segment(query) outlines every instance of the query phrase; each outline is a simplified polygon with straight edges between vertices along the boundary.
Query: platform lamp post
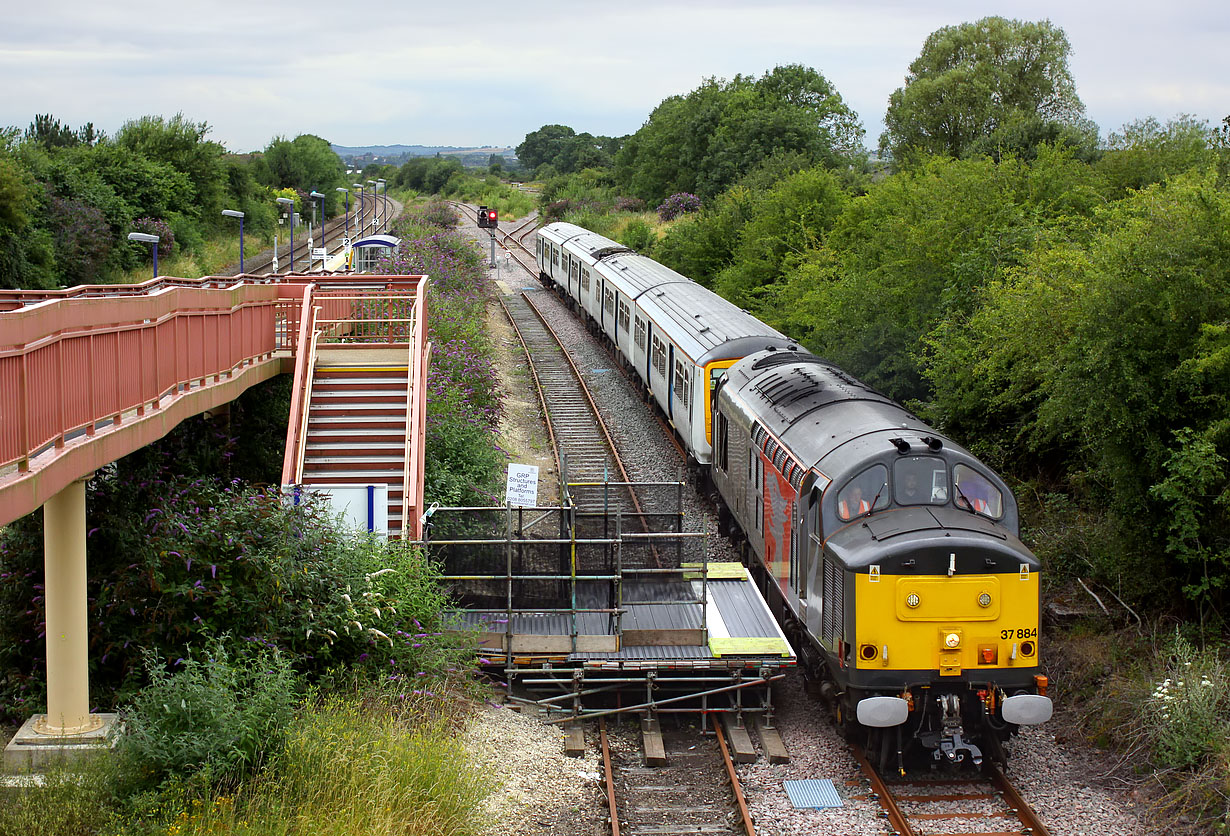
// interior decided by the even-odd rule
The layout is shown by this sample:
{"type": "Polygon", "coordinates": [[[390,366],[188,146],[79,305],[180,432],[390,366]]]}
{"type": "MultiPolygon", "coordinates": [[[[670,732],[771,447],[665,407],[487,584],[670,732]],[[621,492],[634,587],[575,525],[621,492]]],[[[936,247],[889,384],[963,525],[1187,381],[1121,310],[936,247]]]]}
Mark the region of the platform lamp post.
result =
{"type": "Polygon", "coordinates": [[[128,234],[128,240],[143,243],[148,243],[152,245],[153,275],[155,279],[158,277],[158,266],[157,253],[159,241],[159,236],[146,233],[132,232],[128,234]]]}
{"type": "Polygon", "coordinates": [[[374,235],[375,229],[375,220],[377,208],[376,199],[376,180],[367,180],[366,183],[372,186],[373,196],[371,203],[372,210],[370,224],[374,235]]]}
{"type": "Polygon", "coordinates": [[[356,228],[358,237],[362,237],[363,233],[362,223],[363,213],[363,192],[364,186],[360,183],[354,183],[352,187],[359,190],[358,200],[356,228]]]}
{"type": "Polygon", "coordinates": [[[350,193],[349,189],[342,187],[335,187],[335,191],[341,192],[345,194],[345,226],[346,236],[349,237],[349,197],[350,193]]]}
{"type": "MultiPolygon", "coordinates": [[[[380,187],[380,191],[382,195],[387,194],[387,185],[386,180],[382,178],[378,178],[376,182],[380,187]]],[[[381,225],[382,229],[387,223],[387,206],[380,216],[382,220],[381,225]]],[[[383,201],[381,205],[385,205],[383,201]]]]}
{"type": "Polygon", "coordinates": [[[290,237],[290,266],[288,272],[294,273],[294,228],[295,222],[294,199],[279,197],[276,202],[287,207],[290,215],[291,226],[290,237]]]}
{"type": "MultiPolygon", "coordinates": [[[[324,222],[324,211],[323,202],[326,195],[314,190],[309,195],[310,199],[318,199],[320,202],[320,230],[322,249],[325,241],[325,235],[323,230],[324,222]]],[[[311,233],[309,230],[309,271],[310,273],[312,262],[312,256],[311,249],[313,242],[311,238],[311,233]]],[[[316,206],[313,202],[313,225],[315,225],[316,219],[316,206]]],[[[323,268],[323,259],[322,261],[322,270],[323,268]]]]}
{"type": "Polygon", "coordinates": [[[224,209],[221,214],[226,217],[239,218],[240,267],[240,273],[244,273],[244,235],[243,230],[245,213],[241,211],[228,209],[224,209]]]}

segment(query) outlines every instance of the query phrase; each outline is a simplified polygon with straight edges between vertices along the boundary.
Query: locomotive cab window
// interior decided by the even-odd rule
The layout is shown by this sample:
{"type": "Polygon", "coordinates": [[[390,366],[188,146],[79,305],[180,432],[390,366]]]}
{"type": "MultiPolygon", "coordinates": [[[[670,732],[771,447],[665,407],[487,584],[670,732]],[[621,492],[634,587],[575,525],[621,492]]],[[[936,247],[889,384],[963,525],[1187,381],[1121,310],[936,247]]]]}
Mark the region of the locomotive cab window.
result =
{"type": "Polygon", "coordinates": [[[849,481],[839,492],[837,498],[838,517],[845,522],[874,510],[879,510],[889,507],[889,493],[887,488],[888,470],[884,465],[874,465],[849,481]]]}
{"type": "Polygon", "coordinates": [[[898,505],[933,505],[946,504],[948,500],[948,476],[947,465],[943,459],[929,456],[908,456],[897,459],[893,464],[894,497],[898,505]]]}
{"type": "Polygon", "coordinates": [[[973,511],[995,519],[1001,518],[1003,514],[1003,498],[1001,492],[982,474],[963,464],[956,464],[953,469],[954,483],[954,497],[957,507],[973,511]]]}

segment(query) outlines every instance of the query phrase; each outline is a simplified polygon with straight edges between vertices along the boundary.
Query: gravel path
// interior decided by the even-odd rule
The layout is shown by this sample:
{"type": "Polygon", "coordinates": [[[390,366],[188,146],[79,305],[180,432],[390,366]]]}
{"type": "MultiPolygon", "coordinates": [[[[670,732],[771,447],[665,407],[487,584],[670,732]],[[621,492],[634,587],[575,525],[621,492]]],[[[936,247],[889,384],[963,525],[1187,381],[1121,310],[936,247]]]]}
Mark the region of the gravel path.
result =
{"type": "MultiPolygon", "coordinates": [[[[792,757],[789,764],[771,765],[765,759],[738,768],[760,836],[786,836],[794,834],[886,834],[878,803],[872,800],[847,747],[820,704],[804,694],[798,672],[794,672],[774,689],[775,720],[792,757]],[[831,778],[844,802],[840,809],[805,812],[791,808],[782,781],[802,778],[831,778]]],[[[1111,788],[1096,765],[1104,759],[1074,743],[1057,744],[1051,726],[1027,729],[1009,745],[1008,775],[1055,836],[1139,836],[1162,831],[1146,824],[1141,811],[1122,790],[1111,788]]],[[[618,366],[613,356],[594,342],[583,325],[552,292],[541,290],[537,280],[500,255],[499,279],[512,292],[528,288],[544,311],[554,310],[553,326],[575,359],[607,421],[632,479],[647,481],[679,480],[685,464],[618,366]]],[[[536,796],[536,809],[542,810],[542,823],[515,832],[560,834],[605,832],[601,824],[603,813],[588,767],[575,760],[575,775],[557,768],[553,759],[542,755],[519,762],[521,785],[544,787],[536,796]],[[559,803],[572,812],[568,830],[557,830],[559,803]],[[549,773],[541,782],[533,779],[540,767],[549,773]]],[[[731,544],[717,534],[716,518],[708,504],[690,488],[684,492],[686,530],[708,532],[710,559],[739,560],[731,544]]],[[[558,729],[523,717],[524,745],[540,745],[544,737],[553,753],[560,750],[558,729]]],[[[486,250],[487,235],[470,226],[469,230],[486,250]]]]}

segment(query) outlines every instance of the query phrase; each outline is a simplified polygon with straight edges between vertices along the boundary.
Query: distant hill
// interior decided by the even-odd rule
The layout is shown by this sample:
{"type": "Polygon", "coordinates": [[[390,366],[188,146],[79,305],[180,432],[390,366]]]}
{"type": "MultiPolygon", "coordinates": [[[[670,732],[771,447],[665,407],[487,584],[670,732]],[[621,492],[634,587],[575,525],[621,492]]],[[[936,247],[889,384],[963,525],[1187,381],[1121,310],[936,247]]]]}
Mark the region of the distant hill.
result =
{"type": "Polygon", "coordinates": [[[364,146],[354,147],[331,145],[332,149],[348,164],[360,166],[373,163],[400,165],[412,157],[433,156],[438,155],[455,156],[461,159],[463,165],[481,167],[486,166],[492,154],[502,156],[510,162],[516,159],[514,149],[510,147],[471,147],[410,145],[364,146]]]}

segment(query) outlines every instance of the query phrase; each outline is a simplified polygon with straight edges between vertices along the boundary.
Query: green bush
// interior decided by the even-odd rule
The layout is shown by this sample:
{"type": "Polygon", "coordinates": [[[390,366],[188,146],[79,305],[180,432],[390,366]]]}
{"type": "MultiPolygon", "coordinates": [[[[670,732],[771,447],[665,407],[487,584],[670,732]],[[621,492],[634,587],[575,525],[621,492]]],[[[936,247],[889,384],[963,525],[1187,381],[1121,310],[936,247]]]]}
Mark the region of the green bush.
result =
{"type": "Polygon", "coordinates": [[[279,748],[294,711],[298,684],[287,657],[275,649],[260,648],[249,653],[232,655],[223,641],[213,641],[175,661],[176,670],[170,673],[161,659],[151,652],[144,656],[148,682],[124,713],[125,730],[120,742],[120,756],[134,773],[155,784],[170,776],[206,771],[214,780],[227,780],[255,771],[279,748]]]}
{"type": "Polygon", "coordinates": [[[657,238],[654,228],[644,220],[637,218],[632,220],[625,225],[619,238],[619,242],[641,253],[648,253],[652,247],[657,238]]]}
{"type": "Polygon", "coordinates": [[[1172,650],[1157,684],[1144,705],[1144,720],[1155,764],[1161,767],[1190,769],[1210,758],[1230,754],[1230,671],[1214,650],[1199,651],[1176,631],[1172,650]]]}

